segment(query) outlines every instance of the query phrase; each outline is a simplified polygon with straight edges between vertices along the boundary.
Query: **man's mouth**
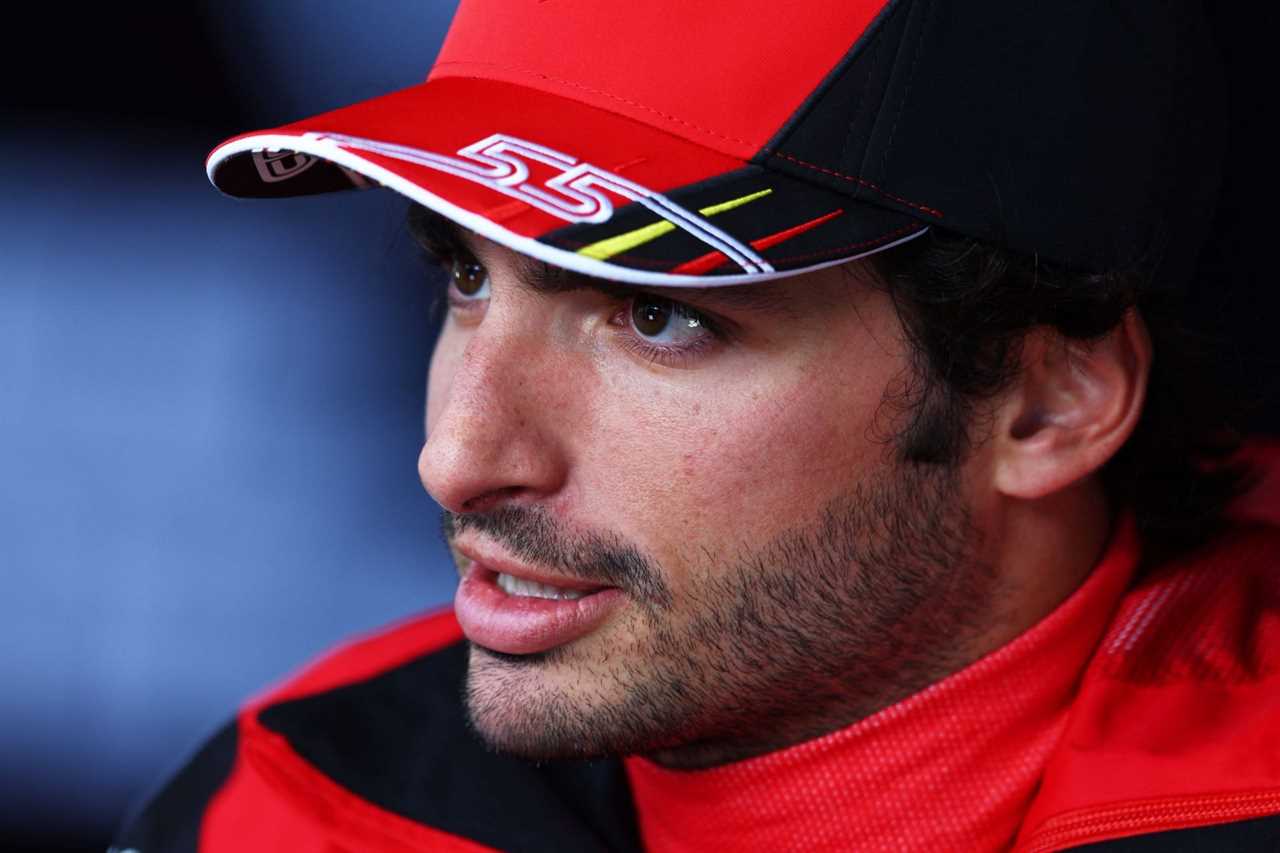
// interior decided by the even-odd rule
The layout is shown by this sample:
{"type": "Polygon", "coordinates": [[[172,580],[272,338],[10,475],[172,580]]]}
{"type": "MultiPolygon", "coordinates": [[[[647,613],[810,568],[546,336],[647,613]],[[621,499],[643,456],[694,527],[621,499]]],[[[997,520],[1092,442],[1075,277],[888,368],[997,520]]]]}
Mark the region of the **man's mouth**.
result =
{"type": "Polygon", "coordinates": [[[533,654],[568,644],[589,634],[601,625],[611,613],[626,601],[624,593],[616,587],[594,586],[561,578],[536,580],[521,574],[499,571],[477,560],[472,560],[466,568],[455,597],[455,613],[465,635],[478,646],[509,654],[533,654]]]}

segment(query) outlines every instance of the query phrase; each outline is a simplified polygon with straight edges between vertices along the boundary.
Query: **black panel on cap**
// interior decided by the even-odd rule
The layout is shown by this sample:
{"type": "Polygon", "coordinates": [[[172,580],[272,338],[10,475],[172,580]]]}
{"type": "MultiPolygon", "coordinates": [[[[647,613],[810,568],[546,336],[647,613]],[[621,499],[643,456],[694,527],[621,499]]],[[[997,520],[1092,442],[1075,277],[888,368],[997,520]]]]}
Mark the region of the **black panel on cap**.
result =
{"type": "Polygon", "coordinates": [[[1204,239],[1219,183],[1225,117],[1220,66],[1198,3],[1084,1],[1045,3],[998,0],[977,4],[940,0],[895,0],[817,92],[756,158],[758,162],[968,235],[1083,270],[1103,270],[1151,260],[1167,252],[1175,267],[1187,267],[1204,239]]]}

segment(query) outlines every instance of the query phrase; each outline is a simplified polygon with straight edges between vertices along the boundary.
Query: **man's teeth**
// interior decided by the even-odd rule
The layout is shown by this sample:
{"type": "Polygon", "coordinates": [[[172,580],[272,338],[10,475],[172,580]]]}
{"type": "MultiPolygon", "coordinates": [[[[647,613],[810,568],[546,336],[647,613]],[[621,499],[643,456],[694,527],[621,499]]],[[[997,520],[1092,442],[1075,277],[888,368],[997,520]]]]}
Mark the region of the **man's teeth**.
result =
{"type": "Polygon", "coordinates": [[[583,597],[584,593],[580,591],[561,588],[513,576],[503,573],[497,573],[497,585],[511,596],[522,597],[534,597],[548,599],[562,599],[571,600],[583,597]]]}

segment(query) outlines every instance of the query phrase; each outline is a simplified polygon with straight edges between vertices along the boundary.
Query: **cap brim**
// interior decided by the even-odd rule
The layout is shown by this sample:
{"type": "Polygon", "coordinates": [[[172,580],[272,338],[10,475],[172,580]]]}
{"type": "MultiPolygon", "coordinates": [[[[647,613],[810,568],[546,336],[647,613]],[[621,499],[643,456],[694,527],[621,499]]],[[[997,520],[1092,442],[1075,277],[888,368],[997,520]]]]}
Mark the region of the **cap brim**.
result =
{"type": "Polygon", "coordinates": [[[215,148],[206,162],[210,180],[226,194],[242,197],[282,197],[380,185],[398,192],[473,231],[511,249],[593,277],[657,286],[709,286],[748,283],[793,275],[863,257],[918,236],[927,227],[912,218],[779,173],[616,114],[527,87],[472,77],[436,80],[272,130],[240,135],[215,148]]]}

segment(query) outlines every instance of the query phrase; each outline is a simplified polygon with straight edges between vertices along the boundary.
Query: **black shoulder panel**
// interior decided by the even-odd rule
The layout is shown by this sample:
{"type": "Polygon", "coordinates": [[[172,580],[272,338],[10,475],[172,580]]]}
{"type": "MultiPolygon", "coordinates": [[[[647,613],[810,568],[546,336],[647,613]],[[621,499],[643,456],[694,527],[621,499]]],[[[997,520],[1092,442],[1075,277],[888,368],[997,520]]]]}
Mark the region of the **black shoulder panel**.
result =
{"type": "Polygon", "coordinates": [[[234,765],[238,738],[235,720],[221,728],[179,772],[135,815],[126,821],[112,848],[123,850],[131,848],[152,853],[196,853],[201,824],[208,803],[226,781],[234,765]]]}
{"type": "Polygon", "coordinates": [[[272,706],[259,714],[263,726],[285,737],[299,755],[345,788],[377,806],[420,823],[512,853],[641,849],[628,787],[620,762],[547,762],[536,764],[490,752],[467,727],[462,706],[467,650],[462,642],[367,680],[272,706]]]}
{"type": "Polygon", "coordinates": [[[1091,844],[1071,849],[1093,853],[1273,853],[1280,850],[1280,814],[1257,819],[1130,837],[1091,844]]]}

